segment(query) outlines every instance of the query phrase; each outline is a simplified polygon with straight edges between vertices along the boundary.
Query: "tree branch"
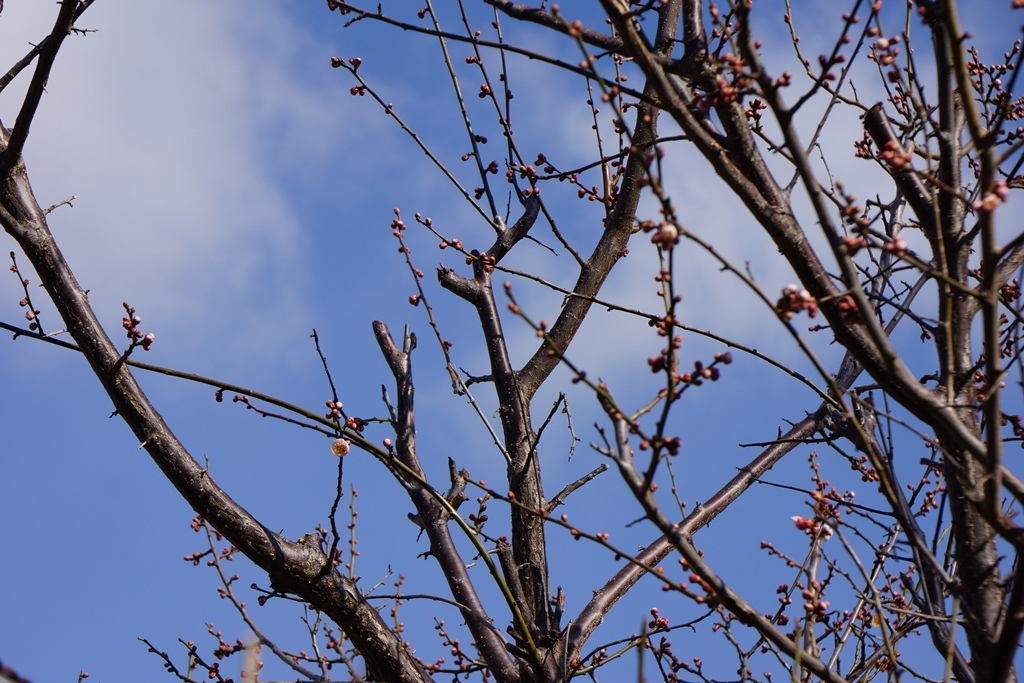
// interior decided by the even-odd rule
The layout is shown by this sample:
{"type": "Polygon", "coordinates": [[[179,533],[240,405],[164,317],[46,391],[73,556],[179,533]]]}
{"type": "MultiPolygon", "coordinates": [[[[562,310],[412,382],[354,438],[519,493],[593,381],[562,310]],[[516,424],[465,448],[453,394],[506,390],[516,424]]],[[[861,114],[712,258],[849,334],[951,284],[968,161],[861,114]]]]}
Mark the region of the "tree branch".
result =
{"type": "Polygon", "coordinates": [[[453,598],[457,603],[482,655],[499,683],[514,683],[520,679],[515,663],[506,651],[504,643],[492,624],[453,541],[447,523],[449,516],[447,510],[424,484],[426,480],[415,449],[414,390],[411,366],[411,353],[415,346],[415,336],[406,330],[403,349],[399,351],[384,322],[374,321],[373,330],[379,346],[395,378],[398,396],[395,427],[396,435],[395,453],[397,458],[414,477],[400,475],[416,508],[422,527],[430,540],[431,552],[439,564],[447,581],[453,598]]]}
{"type": "MultiPolygon", "coordinates": [[[[30,65],[41,52],[48,47],[52,40],[52,33],[41,40],[38,44],[34,45],[30,51],[0,78],[0,93],[29,65],[30,65]]],[[[72,26],[94,1],[94,0],[81,0],[72,20],[72,26]]],[[[2,0],[0,0],[0,6],[2,6],[2,0]]]]}
{"type": "Polygon", "coordinates": [[[31,124],[40,102],[58,51],[69,32],[78,13],[79,5],[78,0],[62,0],[54,27],[45,42],[45,46],[40,45],[38,63],[13,128],[10,133],[5,149],[0,149],[0,178],[7,178],[17,166],[21,166],[21,153],[28,137],[31,124]]]}

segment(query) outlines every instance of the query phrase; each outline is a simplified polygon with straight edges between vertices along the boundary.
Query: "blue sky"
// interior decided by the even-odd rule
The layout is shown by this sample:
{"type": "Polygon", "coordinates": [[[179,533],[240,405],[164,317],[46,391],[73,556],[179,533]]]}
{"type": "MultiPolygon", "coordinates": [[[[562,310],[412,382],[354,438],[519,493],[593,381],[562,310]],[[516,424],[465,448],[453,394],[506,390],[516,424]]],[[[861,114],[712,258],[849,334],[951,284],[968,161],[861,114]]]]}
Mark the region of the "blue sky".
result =
{"type": "MultiPolygon", "coordinates": [[[[78,198],[49,217],[52,230],[112,336],[119,336],[122,300],[134,305],[158,340],[143,360],[235,382],[319,410],[330,393],[309,336],[316,327],[347,411],[362,417],[384,414],[379,387],[392,382],[370,331],[370,320],[384,319],[396,335],[410,322],[421,340],[414,361],[418,386],[421,459],[430,474],[443,483],[448,456],[487,482],[499,482],[504,468],[478,418],[452,393],[422,309],[406,303],[414,288],[389,227],[396,206],[410,225],[417,210],[468,245],[489,244],[488,228],[369,98],[350,97],[351,78],[330,66],[331,56],[364,58],[361,72],[471,188],[472,172],[457,159],[467,148],[435,42],[375,26],[347,28],[319,2],[138,2],[100,0],[79,24],[97,32],[70,38],[60,56],[24,157],[42,205],[78,198]]],[[[181,659],[179,636],[212,650],[204,624],[212,621],[228,641],[251,638],[225,602],[217,599],[215,575],[180,559],[204,545],[188,526],[192,514],[119,421],[82,360],[69,352],[21,339],[2,345],[0,374],[4,379],[0,490],[0,660],[34,681],[69,681],[82,669],[105,683],[164,677],[158,661],[135,639],[142,636],[181,659]]],[[[327,519],[338,467],[325,439],[214,401],[212,389],[143,374],[142,385],[196,458],[208,457],[214,478],[264,523],[296,539],[327,519]]],[[[684,442],[682,498],[693,503],[709,495],[754,453],[736,444],[769,440],[779,426],[817,405],[811,391],[739,353],[720,383],[700,388],[676,417],[684,442]]],[[[405,593],[437,593],[440,578],[406,516],[412,509],[386,471],[364,455],[346,458],[345,482],[358,487],[361,586],[408,576],[405,593]]],[[[788,520],[807,509],[799,494],[755,492],[698,538],[718,568],[739,587],[763,588],[764,611],[772,609],[771,589],[791,575],[756,549],[765,536],[797,553],[805,541],[788,520]]],[[[564,168],[589,161],[594,147],[580,80],[523,59],[514,63],[514,123],[524,155],[543,153],[564,168]]],[[[794,278],[721,184],[682,150],[667,161],[679,186],[669,188],[697,231],[712,239],[736,262],[746,264],[770,293],[794,278]]],[[[810,372],[769,311],[693,249],[682,280],[687,323],[715,329],[810,372]]],[[[657,386],[645,362],[661,345],[643,321],[596,310],[572,359],[636,405],[657,386]]],[[[472,311],[433,285],[437,262],[460,268],[460,260],[423,230],[410,229],[408,238],[446,335],[454,341],[455,363],[477,375],[487,372],[472,311]]],[[[544,464],[549,495],[602,461],[586,444],[596,440],[594,400],[560,374],[558,385],[568,391],[578,445],[570,462],[564,419],[549,437],[544,464]]],[[[623,527],[641,513],[611,472],[570,499],[567,513],[629,548],[652,540],[651,530],[623,527]]],[[[605,552],[567,539],[552,545],[553,582],[567,587],[570,615],[617,566],[605,552]]],[[[654,250],[640,237],[605,289],[614,302],[656,311],[654,250]]],[[[9,0],[0,19],[0,64],[11,64],[53,24],[51,4],[9,0]]],[[[690,605],[643,584],[636,597],[615,611],[593,642],[627,636],[655,603],[675,622],[698,614],[690,605]]],[[[563,230],[587,245],[600,227],[597,207],[545,188],[563,230]]],[[[309,650],[294,606],[273,603],[254,612],[263,629],[285,647],[309,650]]],[[[413,641],[430,660],[442,649],[430,633],[436,604],[411,602],[402,608],[413,641]]],[[[860,132],[840,118],[833,139],[836,175],[869,183],[872,177],[848,151],[860,132]]],[[[564,265],[541,246],[523,244],[513,264],[569,284],[564,265]]],[[[555,316],[560,297],[517,281],[517,297],[536,320],[555,316]]],[[[509,26],[513,42],[579,59],[564,38],[509,26]]],[[[18,322],[22,294],[14,277],[0,278],[0,320],[18,322]]],[[[990,22],[989,13],[1005,3],[981,4],[964,21],[1003,39],[1017,24],[990,22]]],[[[512,355],[522,363],[536,344],[532,330],[506,317],[512,355]]],[[[808,486],[806,451],[773,469],[773,479],[808,486]]],[[[498,160],[500,133],[474,96],[469,103],[498,160]]],[[[24,85],[17,82],[0,96],[0,119],[10,126],[24,85]]],[[[706,360],[723,347],[690,335],[685,358],[706,360]]],[[[482,384],[474,390],[490,423],[495,404],[482,384]]],[[[240,558],[241,586],[266,581],[240,558]]],[[[816,351],[832,364],[838,357],[825,338],[811,339],[816,351]]],[[[42,322],[50,332],[60,326],[44,301],[42,322]]],[[[535,403],[540,414],[556,394],[549,392],[535,403]]],[[[469,93],[477,86],[472,71],[462,71],[469,93]]],[[[496,526],[505,509],[491,504],[496,526]]],[[[825,39],[811,31],[806,44],[825,39]]]]}

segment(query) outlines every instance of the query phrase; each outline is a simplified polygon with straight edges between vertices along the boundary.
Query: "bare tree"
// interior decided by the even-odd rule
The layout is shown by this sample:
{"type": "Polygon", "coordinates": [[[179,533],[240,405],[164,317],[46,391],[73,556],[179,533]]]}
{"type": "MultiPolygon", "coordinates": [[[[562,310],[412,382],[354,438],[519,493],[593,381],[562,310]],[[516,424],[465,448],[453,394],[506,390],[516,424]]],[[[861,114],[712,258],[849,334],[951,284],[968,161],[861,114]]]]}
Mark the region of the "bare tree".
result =
{"type": "MultiPolygon", "coordinates": [[[[87,360],[120,415],[208,532],[211,564],[239,552],[267,573],[266,598],[289,595],[336,624],[308,669],[281,651],[304,678],[329,680],[329,665],[342,664],[352,680],[413,681],[475,673],[505,683],[596,676],[613,657],[590,637],[641,578],[651,577],[719,637],[735,658],[728,678],[861,681],[880,675],[971,682],[1016,680],[1014,661],[1024,626],[1024,578],[1018,557],[1024,538],[1013,517],[1024,487],[1003,444],[1024,439],[1013,378],[1020,384],[1021,289],[1015,275],[1024,263],[1024,237],[1002,207],[1020,185],[1022,101],[1014,94],[1021,53],[1019,40],[991,65],[971,44],[953,1],[918,0],[895,8],[857,0],[847,3],[821,57],[807,55],[801,35],[817,15],[740,2],[601,0],[603,12],[488,0],[490,18],[476,26],[479,7],[368,7],[328,0],[324,12],[343,31],[375,31],[393,41],[434,40],[455,89],[468,149],[459,167],[433,153],[406,115],[389,105],[358,56],[334,57],[331,65],[347,74],[352,95],[370,98],[450,181],[478,219],[457,236],[418,213],[411,226],[397,209],[391,226],[418,292],[410,300],[424,311],[453,388],[493,436],[494,458],[506,465],[507,479],[497,486],[477,482],[462,462],[450,460],[444,485],[418,452],[413,365],[418,338],[408,327],[397,339],[381,321],[372,330],[392,375],[381,421],[347,414],[336,393],[324,415],[218,380],[145,365],[134,351],[154,344],[126,302],[123,324],[130,346],[121,352],[105,332],[50,231],[30,185],[22,153],[61,46],[91,1],[62,0],[53,31],[0,81],[0,89],[34,63],[28,92],[12,128],[0,127],[0,220],[34,270],[73,342],[45,335],[23,273],[30,330],[4,323],[14,334],[74,347],[87,360]],[[339,484],[329,523],[321,532],[291,541],[235,501],[181,443],[135,380],[140,371],[159,371],[211,386],[253,409],[329,435],[339,462],[339,484]],[[423,660],[345,568],[336,514],[344,494],[340,467],[353,448],[370,454],[406,495],[450,592],[435,598],[459,612],[473,643],[469,650],[441,627],[451,662],[423,660]],[[687,454],[677,416],[693,391],[717,379],[741,392],[751,384],[726,370],[739,353],[784,371],[816,394],[815,403],[791,407],[788,428],[766,439],[729,481],[680,481],[673,463],[687,454]],[[811,486],[784,482],[804,494],[812,511],[793,520],[807,536],[806,557],[796,558],[766,541],[760,551],[790,567],[790,582],[752,595],[738,590],[702,551],[700,533],[781,460],[793,452],[809,458],[811,486]],[[586,82],[596,151],[590,163],[577,167],[519,143],[511,84],[526,57],[586,82]],[[730,338],[690,325],[682,308],[684,269],[704,257],[772,314],[810,370],[807,374],[758,349],[757,340],[730,338]],[[764,284],[717,245],[714,224],[673,201],[675,187],[722,182],[748,213],[742,230],[766,234],[799,284],[764,284]],[[551,408],[536,399],[562,378],[587,391],[601,416],[586,438],[603,462],[554,495],[542,474],[542,442],[563,397],[551,408]],[[598,309],[654,327],[663,348],[647,362],[655,387],[640,401],[574,359],[602,341],[589,337],[583,323],[598,309]],[[610,465],[617,471],[656,539],[634,552],[557,508],[610,465]],[[570,588],[592,598],[575,614],[566,614],[564,588],[575,573],[550,561],[553,544],[583,540],[623,562],[601,585],[570,588]],[[478,376],[460,370],[433,302],[444,295],[473,312],[489,367],[478,376]],[[654,249],[658,311],[639,310],[604,287],[627,253],[654,249]],[[407,241],[412,231],[435,236],[444,252],[436,291],[414,262],[407,241]],[[561,272],[542,274],[514,259],[529,247],[558,254],[561,272]],[[540,52],[506,38],[510,25],[516,35],[562,40],[566,52],[540,52]],[[565,197],[601,208],[589,229],[565,228],[575,211],[565,197]],[[682,337],[704,336],[720,348],[709,358],[683,357],[682,337]],[[535,286],[557,295],[550,310],[518,298],[519,288],[535,286]],[[527,361],[517,364],[511,328],[533,330],[527,361]],[[822,471],[837,460],[856,476],[838,489],[822,471]],[[487,391],[498,408],[496,426],[473,394],[487,391]],[[508,522],[487,522],[487,502],[503,504],[508,522]],[[847,112],[860,118],[859,130],[832,128],[847,112]],[[833,366],[824,357],[829,345],[843,351],[833,366]],[[865,183],[869,199],[858,203],[853,185],[865,183]],[[704,501],[687,512],[684,494],[704,501]],[[489,148],[485,126],[502,137],[489,148]],[[472,515],[461,507],[471,497],[479,501],[472,515]]],[[[647,650],[663,680],[724,680],[699,658],[676,655],[668,633],[679,626],[655,612],[640,634],[615,623],[616,653],[647,650]]],[[[222,676],[189,644],[190,663],[222,676]]],[[[219,656],[239,652],[217,635],[219,656]]],[[[164,656],[167,667],[185,681],[192,678],[164,656]]],[[[231,600],[234,579],[220,574],[231,600]]]]}

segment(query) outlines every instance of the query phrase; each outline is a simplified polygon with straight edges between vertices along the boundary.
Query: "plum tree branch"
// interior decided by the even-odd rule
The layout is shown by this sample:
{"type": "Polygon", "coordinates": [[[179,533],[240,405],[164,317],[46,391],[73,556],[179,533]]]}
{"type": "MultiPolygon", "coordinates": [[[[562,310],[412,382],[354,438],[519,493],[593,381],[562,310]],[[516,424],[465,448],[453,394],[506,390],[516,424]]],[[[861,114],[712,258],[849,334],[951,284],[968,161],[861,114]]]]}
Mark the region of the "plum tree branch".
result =
{"type": "Polygon", "coordinates": [[[32,122],[37,111],[58,52],[64,40],[69,33],[80,8],[78,0],[62,0],[54,28],[39,49],[37,65],[21,107],[3,149],[0,149],[0,178],[7,178],[17,166],[21,165],[21,153],[28,137],[32,122]]]}
{"type": "Polygon", "coordinates": [[[397,460],[403,465],[402,480],[417,510],[420,522],[430,541],[431,552],[442,568],[454,600],[460,605],[460,609],[482,655],[500,683],[515,683],[520,679],[515,663],[506,651],[503,641],[494,629],[450,534],[448,526],[449,513],[432,488],[424,485],[426,478],[420,465],[415,446],[416,432],[414,414],[414,390],[411,365],[411,354],[415,346],[415,336],[406,330],[402,350],[398,348],[384,323],[375,320],[373,327],[375,337],[396,381],[398,398],[396,409],[397,419],[394,426],[396,434],[395,452],[397,460]]]}

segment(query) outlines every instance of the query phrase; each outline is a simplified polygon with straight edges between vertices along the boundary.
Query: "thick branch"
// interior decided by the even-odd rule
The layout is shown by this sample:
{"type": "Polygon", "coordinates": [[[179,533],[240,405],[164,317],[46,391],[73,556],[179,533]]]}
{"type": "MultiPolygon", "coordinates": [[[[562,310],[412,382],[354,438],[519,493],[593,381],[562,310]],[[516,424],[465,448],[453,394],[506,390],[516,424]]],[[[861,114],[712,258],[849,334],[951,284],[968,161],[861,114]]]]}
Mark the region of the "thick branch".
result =
{"type": "MultiPolygon", "coordinates": [[[[472,281],[458,276],[452,271],[442,269],[437,273],[442,286],[470,302],[477,311],[491,367],[491,376],[497,395],[506,451],[509,457],[508,478],[510,489],[522,506],[512,506],[512,549],[519,582],[527,599],[524,609],[529,610],[534,637],[544,639],[549,637],[548,572],[544,522],[526,510],[545,509],[540,470],[530,416],[530,398],[521,388],[520,379],[512,368],[493,292],[490,268],[479,259],[473,263],[474,275],[472,281]]],[[[512,577],[507,577],[509,584],[515,583],[512,577]]]]}
{"type": "MultiPolygon", "coordinates": [[[[975,661],[971,662],[979,680],[990,680],[988,669],[1004,605],[994,528],[985,519],[999,521],[1002,515],[999,463],[1002,444],[999,426],[1001,419],[999,383],[1002,352],[999,325],[999,285],[994,281],[998,256],[992,212],[983,212],[979,217],[981,241],[981,300],[984,371],[991,384],[981,405],[986,431],[986,450],[961,453],[957,463],[948,457],[944,463],[962,594],[970,619],[966,624],[966,634],[975,661]]],[[[965,123],[972,133],[981,189],[989,191],[996,177],[997,165],[989,136],[982,133],[982,124],[970,93],[964,65],[963,38],[953,2],[940,2],[924,16],[930,25],[936,70],[938,125],[934,133],[938,146],[938,213],[942,252],[934,254],[952,280],[966,284],[971,276],[969,261],[974,245],[963,239],[966,205],[961,195],[962,133],[965,123]]],[[[969,313],[975,304],[967,294],[940,287],[939,308],[945,334],[940,336],[940,379],[947,401],[958,401],[961,421],[978,431],[978,413],[974,405],[975,389],[971,386],[976,352],[972,347],[976,327],[969,313]]],[[[1006,680],[1017,678],[1011,667],[1006,680]]]]}
{"type": "Polygon", "coordinates": [[[535,223],[540,211],[540,198],[535,195],[527,198],[523,203],[524,212],[514,225],[502,231],[487,252],[488,256],[493,258],[495,263],[499,262],[511,248],[526,236],[535,223]]]}
{"type": "Polygon", "coordinates": [[[488,617],[451,535],[448,525],[449,516],[447,511],[423,483],[425,479],[415,448],[414,391],[411,367],[411,352],[415,345],[415,337],[407,331],[402,351],[398,349],[384,322],[374,321],[373,328],[378,344],[395,378],[398,393],[395,456],[415,478],[403,477],[403,481],[416,508],[421,525],[430,541],[431,553],[439,563],[453,597],[458,604],[479,650],[498,681],[502,683],[513,683],[520,679],[515,663],[506,651],[504,643],[488,617]]]}
{"type": "MultiPolygon", "coordinates": [[[[931,196],[914,170],[909,165],[893,171],[893,177],[902,193],[914,211],[926,235],[933,244],[936,238],[935,213],[931,196]]],[[[864,128],[880,152],[890,149],[902,155],[905,151],[890,123],[881,103],[876,103],[864,115],[864,128]]]]}

